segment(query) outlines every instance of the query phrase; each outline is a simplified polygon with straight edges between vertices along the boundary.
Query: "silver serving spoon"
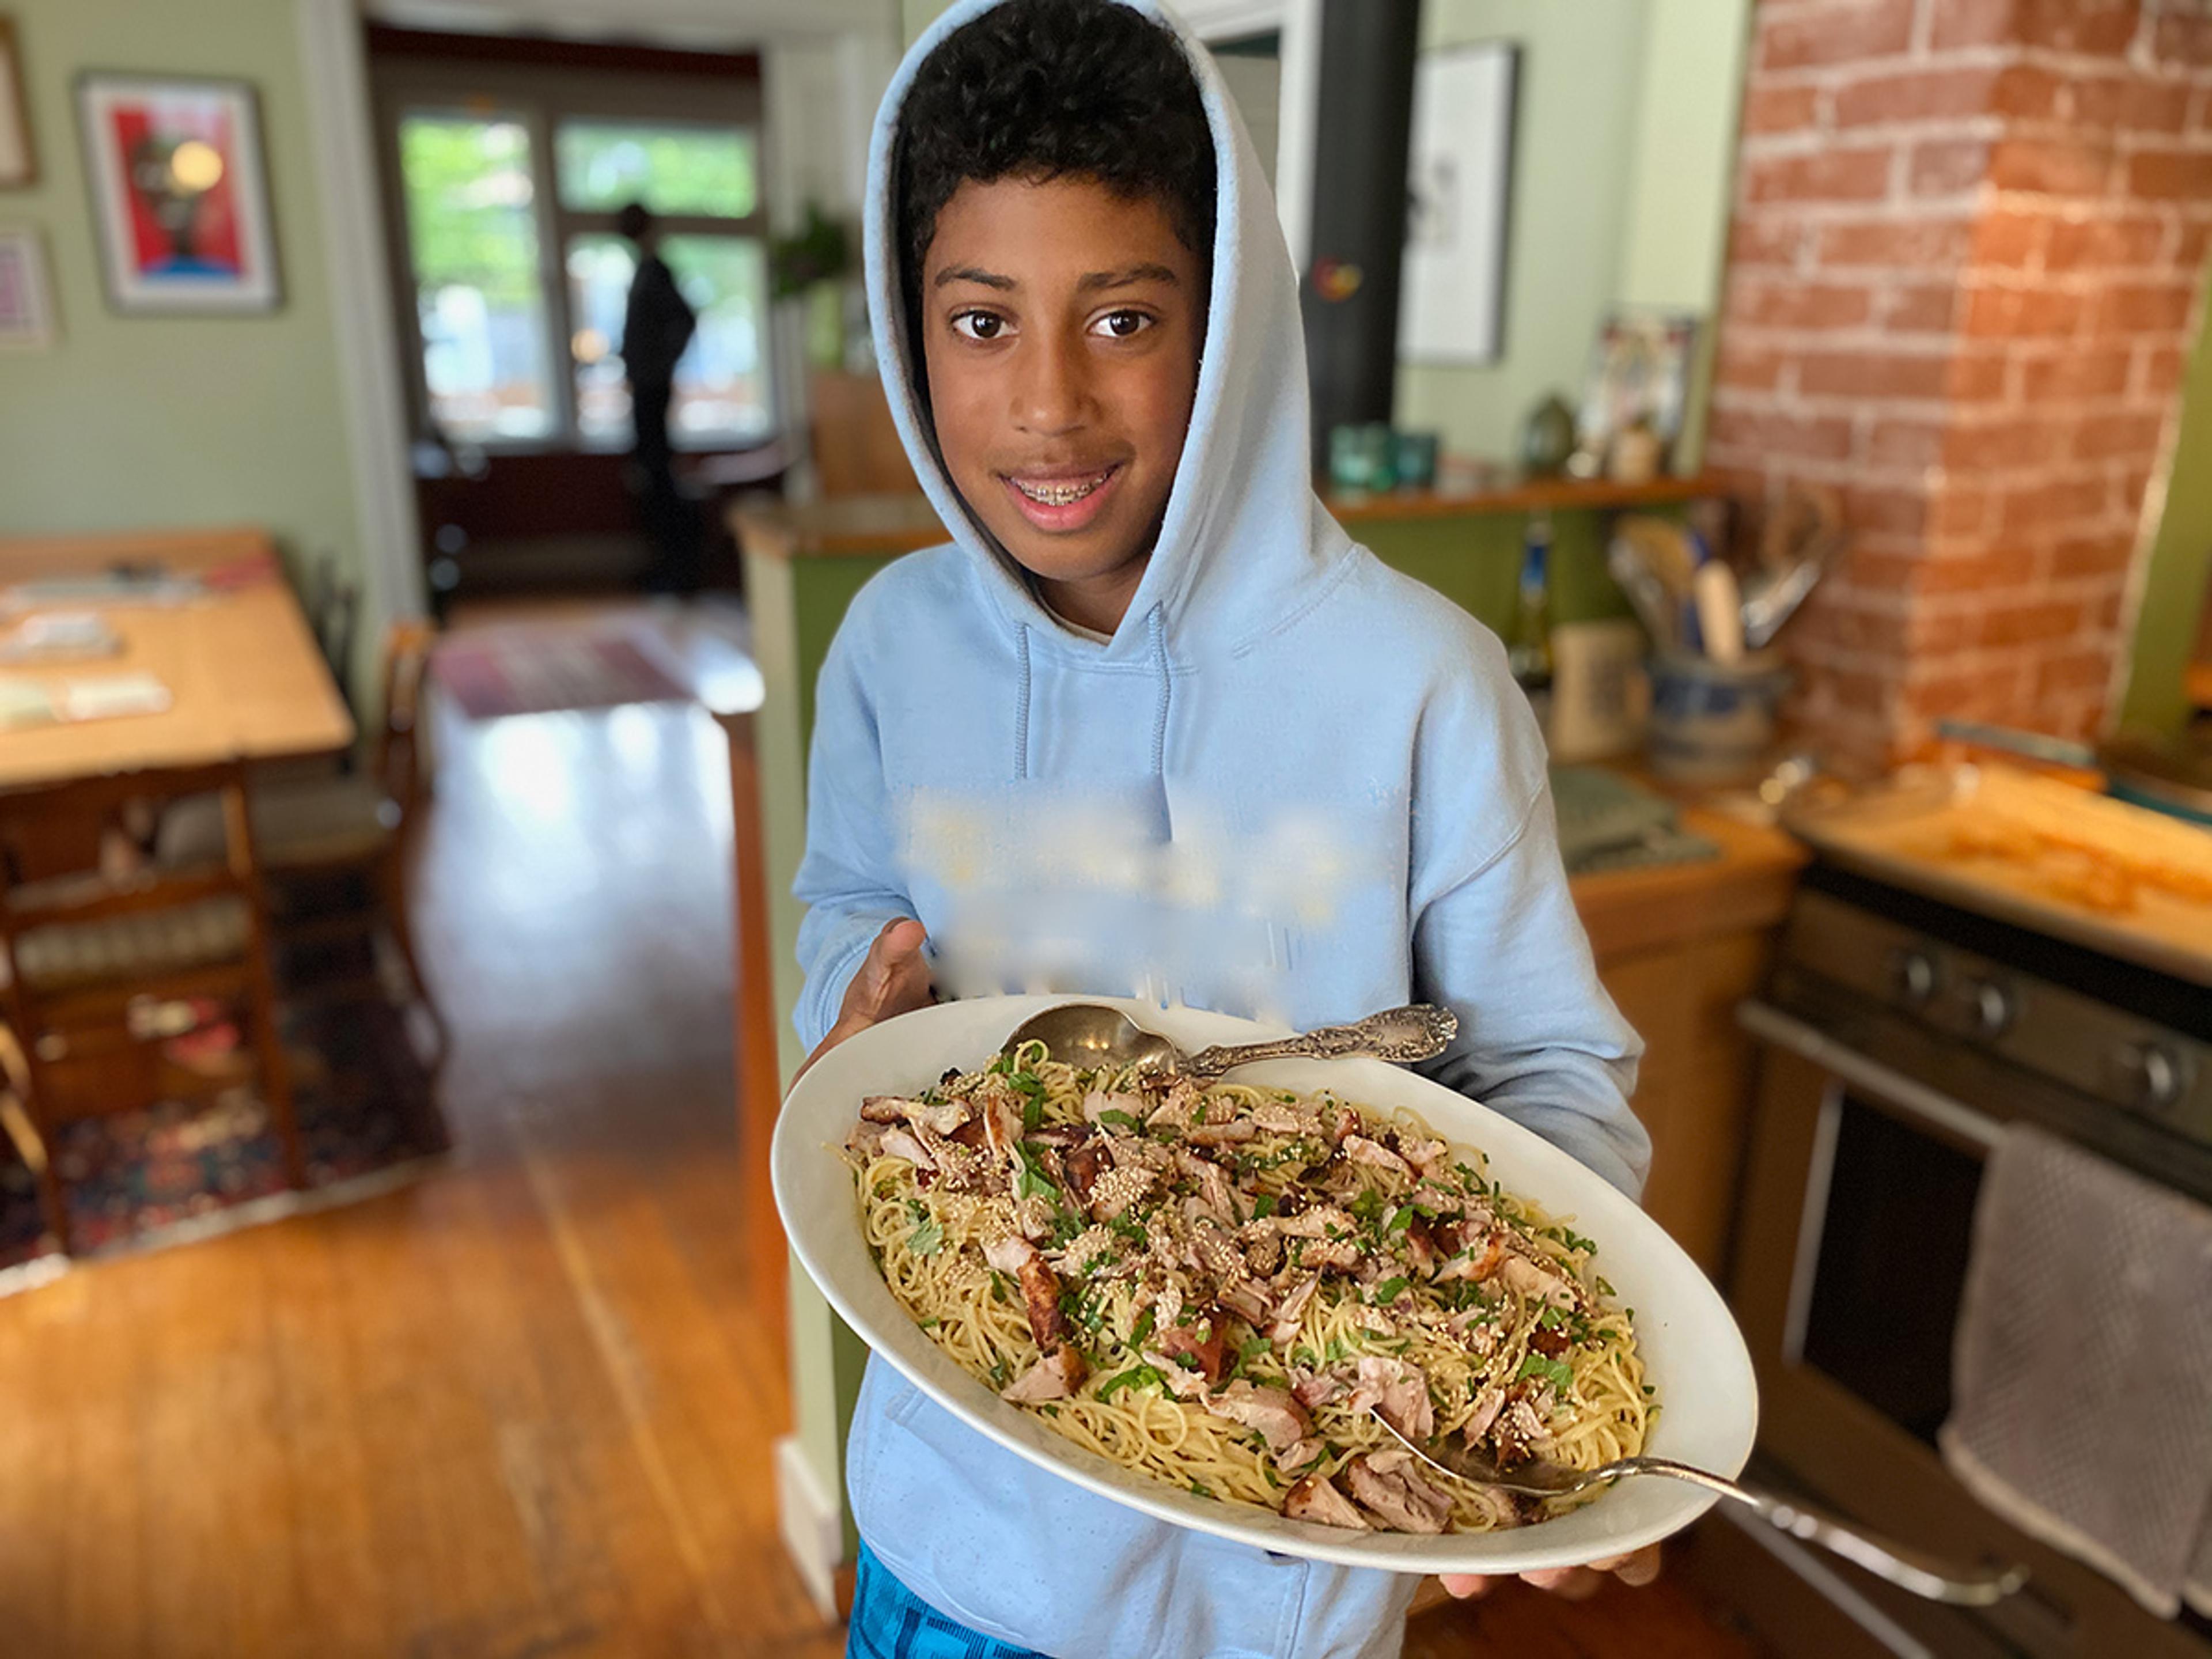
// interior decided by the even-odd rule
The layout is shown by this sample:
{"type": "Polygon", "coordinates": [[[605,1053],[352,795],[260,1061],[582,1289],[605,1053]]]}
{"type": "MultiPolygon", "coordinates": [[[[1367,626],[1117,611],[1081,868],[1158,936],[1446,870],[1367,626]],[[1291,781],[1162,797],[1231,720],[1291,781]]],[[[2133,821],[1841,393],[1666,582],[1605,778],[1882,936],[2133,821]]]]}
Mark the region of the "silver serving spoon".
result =
{"type": "Polygon", "coordinates": [[[1643,1456],[1621,1458],[1585,1472],[1538,1460],[1517,1464],[1506,1471],[1478,1453],[1460,1447],[1426,1450],[1395,1428],[1377,1409],[1370,1408],[1376,1422],[1416,1457],[1441,1474],[1480,1486],[1540,1498],[1567,1497],[1595,1484],[1635,1474],[1657,1474],[1696,1484],[1747,1506],[1780,1530],[1852,1562],[1891,1583],[1925,1599],[1961,1606],[1990,1606],[2021,1589],[2029,1574],[2018,1565],[1997,1570],[1967,1569],[1911,1547],[1874,1538],[1804,1503],[1782,1501],[1723,1476],[1666,1458],[1643,1456]]]}
{"type": "Polygon", "coordinates": [[[1210,1079],[1235,1066],[1271,1059],[1370,1056],[1403,1065],[1431,1058],[1443,1052],[1458,1031],[1456,1015],[1431,1005],[1414,1005],[1379,1012],[1347,1025],[1324,1027],[1304,1035],[1247,1044],[1210,1047],[1188,1056],[1165,1037],[1144,1030],[1117,1009],[1097,1004],[1070,1003],[1042,1011],[1019,1025],[1003,1046],[1007,1053],[1027,1042],[1042,1042],[1052,1059],[1086,1068],[1109,1066],[1210,1079]]]}

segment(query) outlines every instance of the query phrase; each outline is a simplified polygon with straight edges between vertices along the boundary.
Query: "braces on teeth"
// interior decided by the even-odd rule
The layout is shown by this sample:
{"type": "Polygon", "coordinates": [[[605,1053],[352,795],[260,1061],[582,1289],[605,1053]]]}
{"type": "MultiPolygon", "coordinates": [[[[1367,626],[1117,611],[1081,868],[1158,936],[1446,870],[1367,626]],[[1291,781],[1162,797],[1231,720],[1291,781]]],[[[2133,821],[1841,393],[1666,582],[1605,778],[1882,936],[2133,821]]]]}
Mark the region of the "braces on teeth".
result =
{"type": "Polygon", "coordinates": [[[1096,477],[1072,484],[1042,486],[1033,486],[1018,479],[1014,480],[1017,489],[1030,499],[1044,505],[1064,506],[1085,498],[1101,486],[1109,474],[1103,473],[1096,477]]]}

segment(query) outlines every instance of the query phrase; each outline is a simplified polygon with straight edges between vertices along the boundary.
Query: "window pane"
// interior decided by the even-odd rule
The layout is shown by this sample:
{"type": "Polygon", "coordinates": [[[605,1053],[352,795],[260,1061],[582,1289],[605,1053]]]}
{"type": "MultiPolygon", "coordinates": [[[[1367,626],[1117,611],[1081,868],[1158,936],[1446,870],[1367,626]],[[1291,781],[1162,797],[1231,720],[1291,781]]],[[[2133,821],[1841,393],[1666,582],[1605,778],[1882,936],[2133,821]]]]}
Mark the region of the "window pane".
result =
{"type": "Polygon", "coordinates": [[[544,295],[540,285],[529,133],[518,120],[410,113],[399,121],[399,142],[410,245],[431,416],[450,438],[480,442],[545,438],[556,426],[544,295]]]}
{"type": "MultiPolygon", "coordinates": [[[[773,412],[766,365],[768,290],[765,249],[757,239],[688,235],[665,238],[659,248],[682,291],[698,313],[698,329],[677,368],[670,425],[672,441],[679,447],[698,449],[764,439],[772,431],[773,412]]],[[[586,235],[570,240],[566,261],[571,291],[580,436],[588,444],[625,447],[633,441],[629,395],[619,354],[625,306],[635,264],[629,243],[616,236],[586,235]]]]}
{"type": "Polygon", "coordinates": [[[561,124],[555,141],[562,205],[574,211],[613,211],[635,200],[658,214],[744,217],[754,212],[757,200],[754,146],[750,133],[732,127],[569,119],[561,124]]]}

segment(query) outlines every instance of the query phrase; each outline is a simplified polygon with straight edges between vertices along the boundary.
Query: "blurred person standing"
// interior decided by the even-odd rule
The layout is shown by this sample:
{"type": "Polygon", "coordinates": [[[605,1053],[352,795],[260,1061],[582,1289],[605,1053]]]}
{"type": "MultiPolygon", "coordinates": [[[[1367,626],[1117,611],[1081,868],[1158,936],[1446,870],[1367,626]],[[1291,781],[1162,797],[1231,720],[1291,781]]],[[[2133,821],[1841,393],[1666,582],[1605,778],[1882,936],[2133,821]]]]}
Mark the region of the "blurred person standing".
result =
{"type": "Polygon", "coordinates": [[[668,421],[675,368],[696,329],[696,313],[682,295],[670,269],[656,251],[658,237],[653,216],[642,204],[632,202],[619,211],[617,228],[638,249],[635,270],[626,301],[622,353],[631,396],[635,434],[634,459],[641,476],[641,495],[644,524],[654,553],[643,580],[653,590],[689,592],[699,586],[701,554],[697,524],[674,478],[668,421]]]}

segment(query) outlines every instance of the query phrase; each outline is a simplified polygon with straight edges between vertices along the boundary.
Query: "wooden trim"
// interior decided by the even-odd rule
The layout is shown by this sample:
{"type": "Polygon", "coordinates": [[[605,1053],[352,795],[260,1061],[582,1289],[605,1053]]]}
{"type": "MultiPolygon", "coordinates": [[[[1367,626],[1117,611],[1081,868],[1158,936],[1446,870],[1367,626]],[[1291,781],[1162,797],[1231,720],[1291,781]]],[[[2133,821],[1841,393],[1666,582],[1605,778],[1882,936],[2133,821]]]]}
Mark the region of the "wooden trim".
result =
{"type": "Polygon", "coordinates": [[[693,51],[646,45],[556,39],[536,35],[479,34],[433,31],[372,21],[363,29],[368,51],[373,57],[593,70],[627,71],[723,79],[760,76],[760,60],[757,52],[693,51]]]}
{"type": "Polygon", "coordinates": [[[743,1228],[754,1271],[751,1289],[763,1311],[762,1329],[772,1333],[781,1363],[788,1364],[788,1244],[777,1218],[770,1176],[769,1152],[781,1102],[776,1011],[772,973],[767,860],[763,837],[759,769],[751,712],[717,715],[727,739],[731,779],[734,853],[735,1059],[743,1228]]]}
{"type": "Polygon", "coordinates": [[[1688,477],[1665,477],[1638,484],[1563,477],[1524,479],[1469,493],[1446,493],[1431,489],[1356,495],[1332,493],[1323,498],[1329,510],[1347,529],[1364,523],[1446,518],[1476,514],[1613,509],[1673,504],[1725,494],[1717,478],[1700,475],[1688,477]]]}
{"type": "Polygon", "coordinates": [[[1682,829],[1718,843],[1723,853],[1714,860],[1576,877],[1571,884],[1574,901],[1601,967],[1614,958],[1638,951],[1743,931],[1778,927],[1788,912],[1798,872],[1810,857],[1803,847],[1785,833],[1692,806],[1682,812],[1682,829]]]}

